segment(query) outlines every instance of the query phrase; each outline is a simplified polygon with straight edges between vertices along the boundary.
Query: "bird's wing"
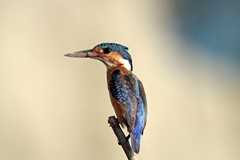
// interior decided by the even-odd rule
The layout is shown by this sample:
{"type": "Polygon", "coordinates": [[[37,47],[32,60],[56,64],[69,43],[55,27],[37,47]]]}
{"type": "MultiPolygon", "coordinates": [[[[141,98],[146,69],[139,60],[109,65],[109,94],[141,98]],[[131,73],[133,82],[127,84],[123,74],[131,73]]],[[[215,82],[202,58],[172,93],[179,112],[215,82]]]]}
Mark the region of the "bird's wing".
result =
{"type": "MultiPolygon", "coordinates": [[[[147,102],[144,88],[142,83],[139,79],[138,82],[140,95],[142,99],[145,111],[147,117],[147,102]]],[[[145,120],[144,127],[142,133],[143,134],[144,129],[146,125],[146,118],[145,120]]]]}
{"type": "Polygon", "coordinates": [[[136,92],[138,92],[140,91],[136,88],[137,86],[138,81],[137,80],[133,74],[125,75],[119,70],[114,70],[116,71],[112,72],[111,78],[109,82],[109,89],[111,96],[119,102],[124,109],[124,113],[121,113],[126,120],[128,131],[131,132],[134,126],[136,120],[137,102],[136,92]]]}

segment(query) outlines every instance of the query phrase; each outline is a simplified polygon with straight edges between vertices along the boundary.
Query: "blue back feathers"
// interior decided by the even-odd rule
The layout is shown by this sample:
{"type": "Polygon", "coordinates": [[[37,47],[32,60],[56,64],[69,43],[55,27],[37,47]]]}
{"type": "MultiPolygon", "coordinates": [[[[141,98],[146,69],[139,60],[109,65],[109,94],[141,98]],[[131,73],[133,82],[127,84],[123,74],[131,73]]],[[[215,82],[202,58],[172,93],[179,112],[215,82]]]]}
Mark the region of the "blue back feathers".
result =
{"type": "Polygon", "coordinates": [[[131,135],[131,142],[132,148],[135,153],[139,153],[140,147],[140,140],[145,126],[147,113],[146,106],[145,94],[143,89],[142,86],[141,82],[132,74],[126,75],[122,74],[120,70],[115,70],[111,75],[111,79],[109,82],[109,90],[113,98],[114,98],[119,102],[121,103],[125,110],[126,125],[128,128],[131,135]],[[137,104],[137,108],[135,107],[137,104]]]}
{"type": "Polygon", "coordinates": [[[99,47],[104,49],[107,48],[108,48],[113,51],[115,51],[122,55],[124,59],[128,60],[131,66],[131,70],[133,69],[132,60],[131,56],[127,50],[128,50],[128,47],[125,46],[120,44],[114,43],[102,43],[100,44],[99,44],[95,47],[99,47]]]}

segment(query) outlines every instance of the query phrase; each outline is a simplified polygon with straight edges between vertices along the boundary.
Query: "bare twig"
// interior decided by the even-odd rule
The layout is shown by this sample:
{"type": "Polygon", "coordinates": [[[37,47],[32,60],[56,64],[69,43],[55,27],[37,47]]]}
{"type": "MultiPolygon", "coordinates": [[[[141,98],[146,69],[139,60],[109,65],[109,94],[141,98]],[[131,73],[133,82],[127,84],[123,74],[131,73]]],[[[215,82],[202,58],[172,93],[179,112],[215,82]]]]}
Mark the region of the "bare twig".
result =
{"type": "Polygon", "coordinates": [[[114,117],[116,116],[111,116],[110,118],[109,116],[108,122],[112,128],[115,134],[118,139],[119,143],[122,147],[128,159],[129,160],[137,160],[136,156],[135,156],[129,143],[128,139],[123,132],[119,125],[119,123],[117,119],[117,118],[114,117]]]}

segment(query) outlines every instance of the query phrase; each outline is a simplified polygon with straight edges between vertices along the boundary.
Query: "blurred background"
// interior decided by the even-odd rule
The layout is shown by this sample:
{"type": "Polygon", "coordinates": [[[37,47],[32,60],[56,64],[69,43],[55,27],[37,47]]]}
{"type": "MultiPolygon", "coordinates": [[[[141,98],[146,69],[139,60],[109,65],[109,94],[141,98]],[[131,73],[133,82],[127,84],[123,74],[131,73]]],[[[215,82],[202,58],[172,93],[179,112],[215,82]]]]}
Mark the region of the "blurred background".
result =
{"type": "Polygon", "coordinates": [[[141,144],[141,149],[138,159],[191,160],[240,160],[240,29],[240,4],[237,0],[233,1],[220,0],[216,1],[176,0],[134,0],[130,1],[106,0],[101,1],[95,0],[69,1],[65,0],[19,1],[8,1],[0,0],[0,7],[0,160],[49,160],[110,159],[121,160],[126,158],[107,122],[108,117],[114,114],[108,95],[106,80],[106,68],[100,62],[88,59],[73,59],[62,56],[70,52],[85,49],[89,49],[102,42],[116,42],[128,46],[133,59],[134,73],[142,80],[146,91],[149,109],[147,126],[141,144]]]}

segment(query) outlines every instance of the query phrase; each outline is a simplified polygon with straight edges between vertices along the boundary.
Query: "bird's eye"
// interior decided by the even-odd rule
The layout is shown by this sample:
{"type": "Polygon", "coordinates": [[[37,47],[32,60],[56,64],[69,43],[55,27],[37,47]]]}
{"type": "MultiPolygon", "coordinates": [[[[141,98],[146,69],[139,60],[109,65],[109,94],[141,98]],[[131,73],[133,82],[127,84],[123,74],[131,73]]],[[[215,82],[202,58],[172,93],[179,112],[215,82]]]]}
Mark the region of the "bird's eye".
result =
{"type": "Polygon", "coordinates": [[[112,50],[109,48],[103,48],[103,53],[106,54],[110,53],[112,50]]]}

